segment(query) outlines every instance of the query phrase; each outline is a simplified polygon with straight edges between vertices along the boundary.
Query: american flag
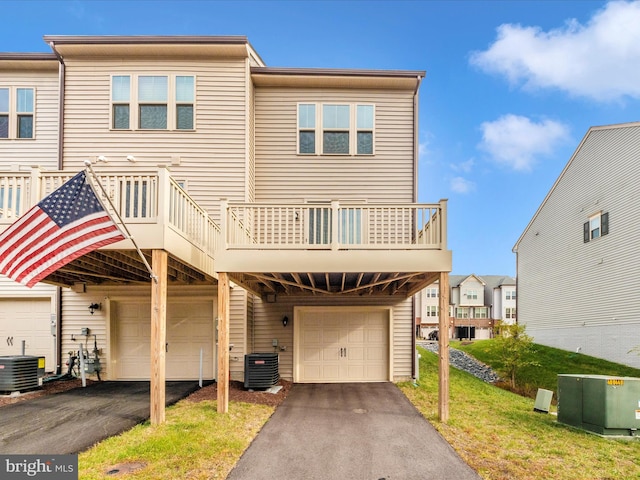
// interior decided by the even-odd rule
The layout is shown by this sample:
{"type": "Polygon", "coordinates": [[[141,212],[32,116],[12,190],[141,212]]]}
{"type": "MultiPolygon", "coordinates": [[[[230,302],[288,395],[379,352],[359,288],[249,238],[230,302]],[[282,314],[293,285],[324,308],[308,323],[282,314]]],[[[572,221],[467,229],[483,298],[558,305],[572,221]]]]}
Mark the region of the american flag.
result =
{"type": "Polygon", "coordinates": [[[28,287],[32,287],[46,276],[79,257],[101,247],[125,239],[123,235],[99,201],[91,184],[87,180],[85,171],[81,171],[28,211],[0,235],[0,273],[28,287]]]}

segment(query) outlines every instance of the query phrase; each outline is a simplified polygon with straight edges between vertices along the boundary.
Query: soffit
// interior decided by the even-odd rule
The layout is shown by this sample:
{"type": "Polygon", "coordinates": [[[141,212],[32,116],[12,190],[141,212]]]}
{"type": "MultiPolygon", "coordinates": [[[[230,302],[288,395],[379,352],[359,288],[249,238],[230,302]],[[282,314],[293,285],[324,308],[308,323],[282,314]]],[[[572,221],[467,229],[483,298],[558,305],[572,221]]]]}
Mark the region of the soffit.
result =
{"type": "Polygon", "coordinates": [[[57,71],[59,67],[59,63],[57,58],[54,54],[42,53],[0,53],[0,70],[40,70],[57,71]]]}
{"type": "Polygon", "coordinates": [[[115,58],[121,57],[128,58],[200,58],[204,57],[229,58],[244,58],[248,56],[250,47],[245,37],[135,37],[43,37],[62,57],[115,58]]]}
{"type": "Polygon", "coordinates": [[[254,85],[258,87],[270,87],[349,88],[375,89],[376,88],[406,90],[414,91],[418,87],[420,79],[425,75],[425,71],[398,71],[330,69],[308,69],[255,67],[250,70],[254,85]]]}

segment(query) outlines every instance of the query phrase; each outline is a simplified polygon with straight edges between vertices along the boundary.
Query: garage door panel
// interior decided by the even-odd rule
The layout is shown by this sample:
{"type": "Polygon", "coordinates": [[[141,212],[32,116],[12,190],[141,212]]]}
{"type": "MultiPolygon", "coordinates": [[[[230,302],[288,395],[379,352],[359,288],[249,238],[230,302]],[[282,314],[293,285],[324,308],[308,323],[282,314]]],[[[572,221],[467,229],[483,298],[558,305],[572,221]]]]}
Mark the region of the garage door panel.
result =
{"type": "Polygon", "coordinates": [[[45,356],[45,369],[49,372],[54,371],[56,367],[55,356],[55,338],[51,332],[51,315],[52,307],[50,298],[41,298],[37,299],[0,299],[0,355],[20,355],[22,351],[22,341],[25,340],[25,351],[26,355],[45,356]]]}
{"type": "MultiPolygon", "coordinates": [[[[167,309],[167,339],[168,349],[166,359],[166,376],[167,380],[194,379],[199,378],[200,362],[200,350],[203,350],[203,378],[214,378],[214,353],[213,348],[214,340],[213,309],[212,301],[169,302],[167,309]]],[[[114,302],[115,322],[115,346],[117,373],[118,379],[148,379],[150,375],[150,351],[151,333],[150,304],[143,302],[114,302]]]]}
{"type": "Polygon", "coordinates": [[[298,374],[297,382],[344,382],[367,381],[388,381],[389,349],[388,331],[389,325],[389,314],[387,310],[372,312],[358,312],[347,309],[343,311],[301,311],[300,330],[297,336],[300,342],[297,358],[300,363],[297,368],[298,374]]]}

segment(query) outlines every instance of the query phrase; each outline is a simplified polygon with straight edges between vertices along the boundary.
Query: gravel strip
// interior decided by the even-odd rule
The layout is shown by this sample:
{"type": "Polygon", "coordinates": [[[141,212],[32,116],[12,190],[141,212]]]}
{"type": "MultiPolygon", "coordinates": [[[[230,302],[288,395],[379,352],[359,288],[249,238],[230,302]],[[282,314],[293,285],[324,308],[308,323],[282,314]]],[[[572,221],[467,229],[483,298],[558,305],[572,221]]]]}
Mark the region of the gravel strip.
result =
{"type": "MultiPolygon", "coordinates": [[[[500,380],[499,376],[488,366],[480,362],[466,353],[450,347],[449,351],[450,365],[460,370],[463,370],[488,383],[494,383],[500,380]]],[[[420,341],[416,344],[427,350],[437,354],[438,350],[438,342],[424,342],[420,341]]]]}

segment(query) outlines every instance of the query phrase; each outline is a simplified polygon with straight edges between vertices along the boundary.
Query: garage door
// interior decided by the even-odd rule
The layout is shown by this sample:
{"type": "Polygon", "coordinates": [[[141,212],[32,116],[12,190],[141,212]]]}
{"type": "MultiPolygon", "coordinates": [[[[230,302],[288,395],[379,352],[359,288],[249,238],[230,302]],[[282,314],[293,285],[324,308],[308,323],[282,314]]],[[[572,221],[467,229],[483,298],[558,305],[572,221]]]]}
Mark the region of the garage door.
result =
{"type": "Polygon", "coordinates": [[[51,299],[7,299],[0,300],[0,355],[20,355],[22,340],[26,341],[25,353],[28,355],[45,356],[45,369],[49,372],[54,371],[56,366],[55,359],[55,338],[51,332],[51,299]]]}
{"type": "Polygon", "coordinates": [[[297,326],[297,373],[295,381],[303,383],[363,382],[389,381],[389,312],[385,310],[368,311],[336,310],[305,311],[299,311],[296,318],[297,326]]]}
{"type": "MultiPolygon", "coordinates": [[[[195,300],[170,301],[167,306],[167,339],[166,378],[170,380],[199,379],[200,351],[203,350],[203,379],[214,379],[214,347],[213,304],[211,300],[195,300]]],[[[114,352],[117,378],[129,380],[138,379],[150,379],[150,344],[151,332],[150,305],[145,302],[114,302],[113,306],[115,326],[114,352]]]]}

